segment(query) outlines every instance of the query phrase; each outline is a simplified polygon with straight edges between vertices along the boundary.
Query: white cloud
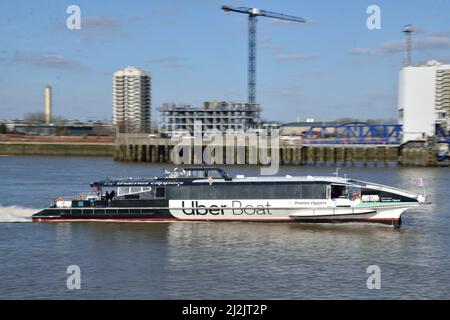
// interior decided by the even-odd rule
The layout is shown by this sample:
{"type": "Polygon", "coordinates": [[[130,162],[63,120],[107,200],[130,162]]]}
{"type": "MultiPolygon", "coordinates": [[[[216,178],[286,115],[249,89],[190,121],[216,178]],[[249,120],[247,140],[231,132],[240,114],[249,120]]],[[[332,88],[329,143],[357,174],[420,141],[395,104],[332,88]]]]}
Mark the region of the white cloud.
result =
{"type": "MultiPolygon", "coordinates": [[[[393,41],[389,41],[382,43],[377,46],[373,48],[352,48],[350,51],[351,54],[360,55],[385,55],[402,52],[405,50],[405,40],[395,40],[393,41]]],[[[450,36],[438,35],[433,35],[429,36],[415,39],[412,40],[412,46],[414,50],[424,51],[429,50],[439,50],[450,49],[450,36]]]]}
{"type": "Polygon", "coordinates": [[[185,67],[186,58],[170,57],[163,57],[165,58],[161,58],[151,59],[147,61],[148,63],[163,66],[161,67],[172,68],[177,69],[185,67]]]}
{"type": "Polygon", "coordinates": [[[273,42],[270,36],[265,36],[261,42],[260,47],[263,49],[268,49],[274,51],[275,53],[283,51],[281,46],[274,43],[273,42]]]}
{"type": "MultiPolygon", "coordinates": [[[[112,16],[103,16],[81,16],[81,30],[69,31],[73,34],[79,36],[80,40],[85,43],[92,43],[101,40],[101,41],[120,40],[122,41],[133,36],[129,31],[125,31],[126,25],[135,22],[139,21],[139,16],[132,16],[122,19],[112,16]]],[[[67,30],[65,21],[59,21],[56,25],[57,29],[67,30]]]]}
{"type": "Polygon", "coordinates": [[[109,31],[117,29],[122,27],[123,23],[118,19],[114,17],[110,16],[85,16],[87,17],[82,17],[82,29],[101,31],[109,31]]]}
{"type": "Polygon", "coordinates": [[[67,58],[64,55],[56,53],[46,53],[24,52],[19,51],[14,53],[12,60],[13,63],[21,63],[43,68],[49,68],[67,70],[74,71],[87,69],[87,67],[78,61],[67,58]]]}
{"type": "Polygon", "coordinates": [[[315,59],[319,57],[319,55],[315,54],[294,53],[293,53],[285,53],[281,54],[278,54],[276,57],[277,60],[282,61],[289,61],[308,60],[315,59]]]}

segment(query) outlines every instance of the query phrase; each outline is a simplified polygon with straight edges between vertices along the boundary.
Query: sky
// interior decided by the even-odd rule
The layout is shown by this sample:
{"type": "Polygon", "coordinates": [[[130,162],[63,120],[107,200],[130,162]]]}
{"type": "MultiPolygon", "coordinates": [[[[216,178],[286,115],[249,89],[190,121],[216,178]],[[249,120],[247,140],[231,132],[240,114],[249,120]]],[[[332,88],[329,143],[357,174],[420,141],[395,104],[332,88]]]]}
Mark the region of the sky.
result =
{"type": "Polygon", "coordinates": [[[115,70],[133,66],[149,71],[152,78],[152,119],[158,119],[158,109],[164,101],[200,106],[203,101],[247,101],[247,15],[235,13],[224,14],[221,5],[252,7],[307,18],[308,24],[293,23],[262,17],[258,18],[257,35],[257,101],[263,109],[262,116],[266,120],[288,122],[312,118],[323,121],[346,117],[362,119],[394,119],[397,113],[398,74],[402,66],[404,56],[402,26],[413,23],[417,31],[413,37],[413,63],[422,63],[433,58],[450,64],[450,0],[370,0],[331,1],[263,0],[246,1],[240,0],[201,0],[181,1],[155,0],[111,1],[89,0],[43,0],[37,1],[1,0],[0,8],[0,119],[22,118],[28,112],[44,111],[44,87],[49,83],[53,89],[53,114],[64,118],[85,120],[100,119],[110,120],[112,112],[112,76],[115,70]],[[81,8],[81,30],[69,30],[65,22],[70,15],[66,11],[71,4],[81,8]],[[380,7],[381,29],[369,30],[367,26],[367,9],[371,4],[380,7]]]}

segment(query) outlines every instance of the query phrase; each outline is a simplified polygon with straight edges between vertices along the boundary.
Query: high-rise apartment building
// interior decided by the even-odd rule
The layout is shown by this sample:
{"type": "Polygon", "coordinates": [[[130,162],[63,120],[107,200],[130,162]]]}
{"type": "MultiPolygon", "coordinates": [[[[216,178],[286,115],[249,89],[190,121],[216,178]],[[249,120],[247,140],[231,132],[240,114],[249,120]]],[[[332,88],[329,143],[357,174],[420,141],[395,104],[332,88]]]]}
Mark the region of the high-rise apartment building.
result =
{"type": "Polygon", "coordinates": [[[132,133],[147,132],[150,130],[151,113],[151,78],[148,72],[132,67],[128,67],[123,70],[115,71],[113,81],[113,124],[122,132],[132,133]]]}
{"type": "Polygon", "coordinates": [[[443,129],[449,131],[450,129],[450,65],[440,63],[434,60],[422,65],[407,66],[400,71],[399,92],[399,123],[403,125],[403,141],[424,140],[429,136],[435,136],[435,125],[440,124],[443,129]]]}
{"type": "Polygon", "coordinates": [[[184,132],[192,135],[195,130],[227,132],[227,130],[240,131],[244,131],[260,127],[260,106],[255,104],[232,102],[204,102],[202,107],[192,107],[188,105],[178,105],[171,103],[164,103],[160,109],[160,132],[170,136],[175,132],[184,132]],[[194,124],[201,123],[203,128],[196,128],[194,124]]]}

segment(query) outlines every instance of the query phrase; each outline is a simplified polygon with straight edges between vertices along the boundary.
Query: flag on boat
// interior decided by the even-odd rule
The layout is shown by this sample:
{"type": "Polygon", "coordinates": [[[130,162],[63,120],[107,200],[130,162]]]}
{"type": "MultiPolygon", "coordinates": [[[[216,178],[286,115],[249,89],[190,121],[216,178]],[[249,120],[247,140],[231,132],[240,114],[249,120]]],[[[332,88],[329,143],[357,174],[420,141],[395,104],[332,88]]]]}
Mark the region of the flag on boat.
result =
{"type": "Polygon", "coordinates": [[[422,187],[424,186],[423,181],[423,179],[421,178],[413,178],[411,182],[413,183],[411,184],[417,187],[422,187]]]}

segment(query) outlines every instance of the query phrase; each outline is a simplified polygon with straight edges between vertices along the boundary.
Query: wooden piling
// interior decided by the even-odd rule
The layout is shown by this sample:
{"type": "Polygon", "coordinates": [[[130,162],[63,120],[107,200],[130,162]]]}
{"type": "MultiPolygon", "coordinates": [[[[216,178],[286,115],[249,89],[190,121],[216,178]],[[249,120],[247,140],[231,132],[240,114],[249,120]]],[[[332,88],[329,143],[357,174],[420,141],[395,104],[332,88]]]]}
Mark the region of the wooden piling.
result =
{"type": "MultiPolygon", "coordinates": [[[[366,146],[362,145],[303,145],[281,144],[278,157],[281,165],[326,165],[343,166],[361,164],[366,166],[370,163],[376,166],[387,166],[391,163],[408,166],[437,166],[436,149],[428,144],[417,142],[401,146],[379,145],[366,146]]],[[[171,153],[174,147],[168,139],[159,139],[145,140],[144,138],[136,139],[129,137],[125,139],[119,139],[113,151],[114,160],[123,161],[158,163],[167,163],[171,161],[171,153]]],[[[238,147],[235,145],[231,147],[234,151],[234,155],[229,153],[226,146],[223,149],[223,159],[216,159],[217,163],[236,163],[238,148],[242,148],[245,156],[244,163],[248,163],[250,154],[256,153],[256,159],[259,165],[261,160],[261,155],[265,151],[255,150],[256,146],[242,146],[238,147]]],[[[271,158],[275,158],[269,145],[267,155],[271,158]]],[[[195,151],[191,147],[192,159],[195,151]]]]}

